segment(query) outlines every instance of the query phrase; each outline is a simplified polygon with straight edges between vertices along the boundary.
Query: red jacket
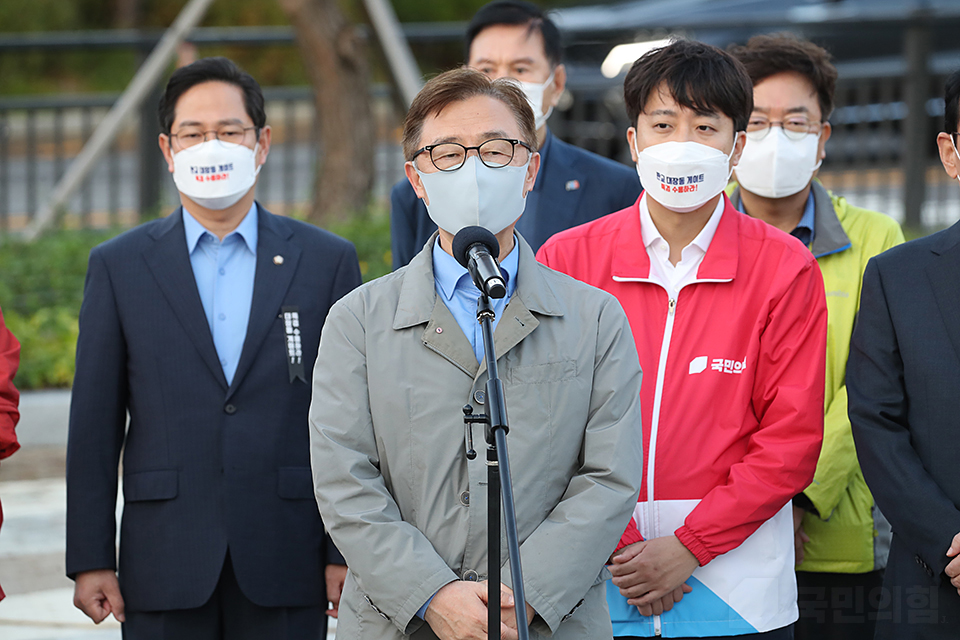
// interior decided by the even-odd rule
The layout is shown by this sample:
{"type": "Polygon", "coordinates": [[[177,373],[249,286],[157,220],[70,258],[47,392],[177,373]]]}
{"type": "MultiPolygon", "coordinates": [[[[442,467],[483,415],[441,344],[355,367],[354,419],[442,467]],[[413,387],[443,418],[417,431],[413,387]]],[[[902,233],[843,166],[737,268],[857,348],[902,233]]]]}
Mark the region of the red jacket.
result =
{"type": "MultiPolygon", "coordinates": [[[[0,311],[0,459],[7,458],[20,448],[14,430],[19,418],[18,406],[19,394],[12,382],[19,364],[20,347],[19,343],[6,327],[0,311]]],[[[0,508],[0,526],[3,520],[2,508],[0,508]]],[[[4,597],[2,589],[0,589],[0,600],[4,597]]]]}
{"type": "Polygon", "coordinates": [[[639,500],[701,499],[676,533],[702,564],[735,547],[812,481],[822,437],[826,331],[826,310],[823,283],[816,260],[800,242],[770,226],[736,211],[728,201],[717,230],[698,272],[696,282],[680,291],[672,310],[665,289],[649,281],[650,263],[641,235],[638,205],[555,235],[538,252],[540,262],[615,295],[629,317],[644,373],[641,395],[645,467],[656,475],[645,474],[639,500]],[[655,405],[659,405],[655,466],[649,462],[655,405]],[[666,363],[659,361],[669,318],[672,331],[666,363]],[[662,383],[659,403],[655,394],[662,383]]]}
{"type": "MultiPolygon", "coordinates": [[[[620,546],[648,538],[675,534],[702,564],[692,576],[729,605],[729,619],[744,626],[737,632],[733,623],[718,624],[714,612],[688,597],[664,620],[663,635],[723,635],[778,628],[796,619],[796,585],[793,573],[792,520],[788,503],[812,481],[822,440],[827,317],[823,280],[813,255],[795,238],[735,210],[725,196],[725,210],[694,280],[669,301],[666,289],[650,279],[651,264],[643,242],[638,205],[553,236],[538,252],[540,262],[615,295],[628,315],[644,374],[640,391],[645,470],[638,505],[620,546]],[[667,633],[670,619],[679,621],[675,632],[667,633]]],[[[646,635],[649,619],[630,619],[635,608],[624,605],[621,628],[616,607],[611,608],[615,629],[630,635],[646,635]]],[[[652,629],[660,632],[659,616],[652,629]]]]}

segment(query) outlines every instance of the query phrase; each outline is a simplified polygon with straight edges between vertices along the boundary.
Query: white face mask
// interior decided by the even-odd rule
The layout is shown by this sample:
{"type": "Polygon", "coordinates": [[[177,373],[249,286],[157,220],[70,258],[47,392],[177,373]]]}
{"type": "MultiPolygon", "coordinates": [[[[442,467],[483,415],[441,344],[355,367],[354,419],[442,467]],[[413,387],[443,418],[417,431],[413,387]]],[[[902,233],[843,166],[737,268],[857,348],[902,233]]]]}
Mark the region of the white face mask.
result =
{"type": "Polygon", "coordinates": [[[694,142],[666,142],[648,147],[641,153],[636,147],[636,137],[634,146],[638,156],[637,171],[646,194],[668,209],[680,213],[694,211],[722,192],[729,180],[732,170],[728,164],[736,147],[736,140],[729,155],[712,147],[694,142]]]}
{"type": "Polygon", "coordinates": [[[236,203],[246,195],[253,186],[260,168],[256,166],[256,156],[259,144],[253,149],[241,144],[225,143],[212,139],[173,154],[174,171],[172,176],[179,191],[201,206],[214,210],[226,209],[236,203]]]}
{"type": "Polygon", "coordinates": [[[518,82],[532,108],[535,118],[535,126],[538,131],[546,122],[553,110],[553,105],[549,107],[546,113],[543,113],[543,100],[545,89],[553,83],[555,71],[552,71],[547,80],[543,84],[519,81],[518,82]]]}
{"type": "Polygon", "coordinates": [[[772,127],[765,137],[759,140],[748,139],[736,169],[737,179],[742,188],[757,195],[768,198],[781,198],[798,193],[809,184],[815,170],[819,168],[818,153],[820,134],[808,133],[799,140],[792,140],[786,135],[781,127],[772,127]]]}
{"type": "Polygon", "coordinates": [[[462,167],[455,171],[439,171],[432,173],[423,173],[414,166],[425,188],[429,202],[426,206],[430,217],[440,228],[454,235],[466,226],[479,226],[497,234],[518,219],[523,212],[526,202],[523,190],[528,166],[508,166],[494,169],[482,164],[476,156],[469,156],[462,167]]]}

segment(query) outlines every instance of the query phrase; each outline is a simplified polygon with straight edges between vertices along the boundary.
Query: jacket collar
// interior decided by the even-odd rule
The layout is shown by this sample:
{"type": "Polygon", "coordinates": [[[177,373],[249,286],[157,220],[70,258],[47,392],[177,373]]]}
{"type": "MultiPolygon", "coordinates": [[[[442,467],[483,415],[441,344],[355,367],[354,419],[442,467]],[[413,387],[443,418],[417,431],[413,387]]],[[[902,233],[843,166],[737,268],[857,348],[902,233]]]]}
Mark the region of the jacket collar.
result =
{"type": "Polygon", "coordinates": [[[287,219],[273,215],[260,206],[258,220],[258,240],[255,276],[250,318],[238,366],[227,395],[228,400],[236,391],[250,369],[278,316],[298,267],[301,251],[300,246],[292,242],[293,228],[287,219]],[[274,260],[278,255],[283,259],[278,263],[274,260]]]}
{"type": "Polygon", "coordinates": [[[143,256],[154,276],[159,287],[193,343],[201,358],[225,391],[228,387],[216,350],[196,284],[187,249],[182,211],[179,207],[175,212],[150,227],[148,232],[155,242],[144,250],[143,256]]]}
{"type": "Polygon", "coordinates": [[[930,248],[935,255],[943,255],[949,252],[960,243],[960,223],[956,223],[940,233],[935,239],[930,248]]]}
{"type": "Polygon", "coordinates": [[[951,343],[957,355],[960,356],[960,324],[951,320],[960,315],[960,295],[956,285],[960,272],[960,222],[935,236],[929,250],[938,257],[925,268],[942,318],[951,343]]]}
{"type": "MultiPolygon", "coordinates": [[[[718,281],[732,280],[736,274],[739,252],[739,231],[741,214],[733,205],[728,197],[723,193],[724,207],[719,224],[708,249],[698,269],[697,280],[718,281]]],[[[612,275],[614,279],[633,280],[648,280],[650,276],[650,260],[645,248],[646,244],[642,235],[638,200],[631,207],[616,215],[621,216],[618,238],[614,250],[612,262],[612,275]]]]}
{"type": "Polygon", "coordinates": [[[815,223],[814,240],[810,249],[816,259],[851,248],[852,244],[840,222],[830,194],[817,179],[811,183],[811,188],[814,198],[815,214],[814,225],[815,223]]]}
{"type": "Polygon", "coordinates": [[[539,194],[536,211],[527,211],[524,216],[535,215],[533,241],[545,242],[551,234],[558,230],[569,228],[578,224],[577,215],[583,194],[589,187],[590,177],[579,165],[579,159],[583,156],[583,152],[557,138],[548,130],[545,151],[542,155],[540,168],[537,179],[539,194]]]}
{"type": "MultiPolygon", "coordinates": [[[[436,295],[432,263],[433,245],[439,235],[436,231],[422,251],[415,256],[408,266],[398,271],[402,278],[397,311],[394,318],[393,329],[398,330],[426,323],[421,339],[424,346],[438,353],[476,381],[486,370],[486,361],[478,363],[472,347],[441,298],[436,295]]],[[[537,263],[533,251],[519,233],[515,237],[520,252],[516,288],[509,302],[502,312],[494,334],[494,350],[498,359],[519,343],[539,326],[539,319],[531,312],[562,317],[564,309],[544,275],[547,269],[537,263]],[[517,321],[513,322],[506,319],[513,317],[517,321]]]]}
{"type": "Polygon", "coordinates": [[[205,363],[223,387],[228,400],[241,384],[277,315],[297,268],[301,252],[300,248],[291,241],[293,230],[287,221],[271,214],[258,204],[258,242],[254,286],[250,317],[238,367],[230,386],[226,383],[196,284],[187,249],[182,210],[178,208],[175,212],[151,228],[149,234],[156,242],[144,251],[144,256],[167,300],[182,323],[205,363]],[[274,256],[282,256],[283,260],[279,265],[274,262],[274,256]]]}
{"type": "MultiPolygon", "coordinates": [[[[810,249],[816,259],[851,248],[852,244],[840,222],[830,194],[824,186],[817,180],[812,180],[811,189],[814,199],[814,240],[810,249]]],[[[739,209],[741,202],[740,188],[739,184],[730,195],[730,199],[735,207],[739,209]]]]}
{"type": "MultiPolygon", "coordinates": [[[[398,330],[429,322],[437,303],[432,258],[433,245],[437,240],[439,233],[435,231],[424,248],[402,270],[402,279],[397,309],[392,328],[398,330]]],[[[515,290],[511,302],[518,297],[530,311],[549,316],[564,316],[565,309],[544,276],[531,248],[520,234],[516,233],[515,238],[519,252],[519,260],[515,290]]]]}

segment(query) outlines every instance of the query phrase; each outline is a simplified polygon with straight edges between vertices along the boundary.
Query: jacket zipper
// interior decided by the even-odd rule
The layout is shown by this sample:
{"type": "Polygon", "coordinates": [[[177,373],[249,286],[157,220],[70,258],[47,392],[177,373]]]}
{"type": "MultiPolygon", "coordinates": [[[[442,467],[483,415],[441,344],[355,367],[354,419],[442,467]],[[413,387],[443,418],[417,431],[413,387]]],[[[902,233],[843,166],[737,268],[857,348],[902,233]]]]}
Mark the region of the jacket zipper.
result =
{"type": "MultiPolygon", "coordinates": [[[[654,538],[659,536],[659,527],[654,518],[655,507],[654,502],[655,458],[666,363],[673,331],[675,317],[676,299],[671,297],[668,302],[668,311],[662,340],[658,367],[652,416],[647,471],[647,518],[654,538]]],[[[661,636],[661,618],[658,614],[653,617],[654,630],[655,636],[661,636]]]]}
{"type": "MultiPolygon", "coordinates": [[[[654,504],[655,466],[655,456],[660,417],[661,405],[667,358],[672,337],[677,301],[680,290],[692,284],[711,282],[729,282],[731,279],[696,279],[680,287],[676,292],[674,298],[669,298],[670,293],[662,284],[649,278],[634,278],[618,276],[613,276],[613,280],[619,282],[640,282],[653,284],[662,288],[668,294],[668,307],[660,353],[652,414],[648,460],[646,472],[647,484],[647,519],[650,524],[651,537],[659,537],[659,528],[654,520],[655,508],[654,504]]],[[[661,616],[656,615],[653,620],[655,636],[662,636],[661,616]]]]}

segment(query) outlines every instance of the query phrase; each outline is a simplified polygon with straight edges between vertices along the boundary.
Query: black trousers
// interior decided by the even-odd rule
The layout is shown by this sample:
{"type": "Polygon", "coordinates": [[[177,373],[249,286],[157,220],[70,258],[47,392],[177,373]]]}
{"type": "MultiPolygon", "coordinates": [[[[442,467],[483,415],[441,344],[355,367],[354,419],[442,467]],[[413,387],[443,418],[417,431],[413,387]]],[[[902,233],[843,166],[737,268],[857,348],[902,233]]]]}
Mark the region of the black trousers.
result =
{"type": "MultiPolygon", "coordinates": [[[[670,640],[729,640],[733,639],[742,640],[752,639],[763,640],[794,640],[793,625],[789,625],[782,628],[762,633],[748,634],[732,636],[721,636],[698,638],[674,638],[670,640]]],[[[622,637],[624,636],[617,636],[618,640],[643,640],[634,636],[622,637]]]]}
{"type": "Polygon", "coordinates": [[[237,582],[228,552],[219,581],[209,601],[201,607],[194,609],[153,612],[126,612],[126,622],[122,624],[122,640],[325,640],[327,622],[323,607],[262,607],[247,599],[237,582]]]}
{"type": "Polygon", "coordinates": [[[883,569],[876,571],[857,574],[825,573],[797,571],[799,619],[796,625],[796,640],[873,640],[878,609],[882,599],[883,569]]]}

